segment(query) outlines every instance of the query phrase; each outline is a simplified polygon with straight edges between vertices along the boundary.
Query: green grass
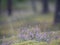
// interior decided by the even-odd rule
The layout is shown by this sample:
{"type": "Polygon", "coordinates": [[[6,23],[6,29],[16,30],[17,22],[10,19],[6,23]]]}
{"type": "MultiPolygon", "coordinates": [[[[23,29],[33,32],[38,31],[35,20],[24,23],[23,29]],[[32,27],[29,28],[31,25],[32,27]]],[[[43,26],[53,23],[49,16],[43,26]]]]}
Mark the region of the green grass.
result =
{"type": "Polygon", "coordinates": [[[47,43],[45,42],[40,42],[32,40],[28,40],[30,41],[21,42],[23,43],[16,43],[11,45],[47,45],[47,43]]]}
{"type": "Polygon", "coordinates": [[[49,43],[45,42],[40,42],[32,40],[27,41],[19,43],[15,43],[11,45],[60,45],[60,39],[56,39],[58,40],[51,40],[49,43]]]}
{"type": "Polygon", "coordinates": [[[39,14],[41,15],[32,15],[24,18],[20,18],[20,22],[23,21],[30,22],[35,21],[42,22],[46,21],[44,22],[53,22],[54,18],[54,14],[53,13],[49,14],[51,13],[45,15],[39,14]]]}
{"type": "Polygon", "coordinates": [[[49,43],[45,42],[40,42],[34,41],[30,40],[32,41],[25,41],[25,42],[12,44],[13,45],[60,45],[60,40],[53,40],[49,43]]]}
{"type": "Polygon", "coordinates": [[[60,39],[56,40],[52,40],[50,43],[50,45],[60,45],[60,39]]]}
{"type": "MultiPolygon", "coordinates": [[[[40,22],[41,23],[46,22],[50,24],[51,23],[53,23],[54,18],[54,14],[52,13],[48,13],[50,14],[42,15],[43,14],[37,15],[33,15],[22,18],[18,18],[20,19],[16,21],[11,23],[12,24],[14,28],[20,27],[21,25],[25,25],[26,23],[30,23],[34,22],[32,23],[36,22],[40,22]]],[[[8,27],[10,27],[8,23],[7,25],[1,26],[0,30],[1,29],[2,30],[9,30],[11,29],[8,27]]],[[[5,18],[4,17],[4,19],[5,19],[5,18]]],[[[6,31],[6,32],[7,32],[8,31],[6,31]]]]}

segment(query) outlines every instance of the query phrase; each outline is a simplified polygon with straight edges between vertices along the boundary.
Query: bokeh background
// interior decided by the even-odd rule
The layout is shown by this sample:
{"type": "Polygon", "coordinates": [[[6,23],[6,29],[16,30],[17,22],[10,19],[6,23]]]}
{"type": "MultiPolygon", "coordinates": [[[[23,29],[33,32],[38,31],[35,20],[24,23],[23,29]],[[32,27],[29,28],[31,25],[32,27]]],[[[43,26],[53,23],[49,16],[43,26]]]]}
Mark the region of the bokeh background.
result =
{"type": "Polygon", "coordinates": [[[60,1],[58,0],[0,0],[0,45],[60,45],[60,6],[59,8],[60,4],[60,1]]]}

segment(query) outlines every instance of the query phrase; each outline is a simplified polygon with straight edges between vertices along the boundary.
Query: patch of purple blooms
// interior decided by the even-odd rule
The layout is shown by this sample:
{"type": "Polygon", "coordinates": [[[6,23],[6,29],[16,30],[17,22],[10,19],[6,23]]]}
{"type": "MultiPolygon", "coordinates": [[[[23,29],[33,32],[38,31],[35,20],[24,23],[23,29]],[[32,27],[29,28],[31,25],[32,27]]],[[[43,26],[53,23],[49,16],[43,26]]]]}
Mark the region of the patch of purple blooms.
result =
{"type": "MultiPolygon", "coordinates": [[[[28,28],[23,28],[20,34],[18,35],[19,37],[20,38],[24,40],[34,40],[34,39],[38,41],[42,41],[43,40],[49,42],[51,39],[52,38],[54,37],[50,36],[54,34],[54,32],[45,32],[41,33],[40,29],[41,30],[37,25],[35,28],[34,26],[32,30],[28,28]]],[[[54,36],[57,37],[59,36],[54,36]]]]}

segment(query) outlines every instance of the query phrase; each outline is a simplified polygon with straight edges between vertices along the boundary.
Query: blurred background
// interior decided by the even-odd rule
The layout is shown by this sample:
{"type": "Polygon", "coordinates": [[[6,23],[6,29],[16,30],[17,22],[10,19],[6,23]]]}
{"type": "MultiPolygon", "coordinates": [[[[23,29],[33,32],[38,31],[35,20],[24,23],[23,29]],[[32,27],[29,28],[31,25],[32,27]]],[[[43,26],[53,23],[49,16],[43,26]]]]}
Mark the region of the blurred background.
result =
{"type": "Polygon", "coordinates": [[[0,45],[60,45],[60,0],[0,0],[0,45]]]}

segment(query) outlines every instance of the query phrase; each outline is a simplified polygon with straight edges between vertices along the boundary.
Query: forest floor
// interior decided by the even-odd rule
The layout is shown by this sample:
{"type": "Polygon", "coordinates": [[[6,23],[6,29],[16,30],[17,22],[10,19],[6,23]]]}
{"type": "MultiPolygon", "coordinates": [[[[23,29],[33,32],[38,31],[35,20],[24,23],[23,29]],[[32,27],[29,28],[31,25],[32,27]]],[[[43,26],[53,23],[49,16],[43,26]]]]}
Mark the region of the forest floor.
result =
{"type": "MultiPolygon", "coordinates": [[[[34,27],[36,23],[37,25],[41,24],[40,28],[43,29],[45,29],[45,32],[49,26],[49,28],[50,30],[50,31],[54,30],[52,31],[57,30],[60,30],[55,28],[55,29],[54,28],[52,29],[50,29],[51,28],[52,28],[51,25],[53,24],[54,18],[54,9],[55,9],[53,5],[51,3],[50,5],[49,9],[50,7],[50,13],[46,14],[40,14],[41,10],[40,12],[41,8],[40,9],[41,6],[42,5],[37,3],[37,13],[34,13],[32,9],[30,4],[27,6],[29,7],[28,10],[24,10],[22,9],[21,11],[20,7],[19,10],[15,11],[17,10],[13,10],[12,15],[13,16],[8,17],[7,14],[7,12],[5,12],[2,14],[6,16],[4,18],[6,23],[7,24],[5,24],[1,26],[0,25],[1,32],[2,34],[11,35],[12,35],[12,36],[8,38],[6,36],[4,40],[4,36],[3,39],[2,45],[6,45],[4,44],[8,45],[8,44],[12,45],[10,44],[16,42],[14,41],[18,42],[20,42],[16,40],[18,40],[17,37],[19,35],[20,35],[20,28],[23,28],[21,27],[25,28],[27,26],[28,29],[29,25],[33,25],[31,26],[34,27]],[[45,25],[47,22],[47,26],[45,25]],[[16,37],[14,37],[15,35],[16,37]],[[42,26],[42,27],[41,28],[41,26],[42,26]],[[5,41],[5,42],[4,43],[4,41],[5,41]]],[[[19,7],[20,3],[18,6],[19,7]]],[[[60,31],[56,31],[58,32],[60,31]]],[[[17,8],[16,7],[16,9],[17,9],[17,8]]],[[[41,33],[42,33],[42,32],[41,31],[41,33]]]]}

